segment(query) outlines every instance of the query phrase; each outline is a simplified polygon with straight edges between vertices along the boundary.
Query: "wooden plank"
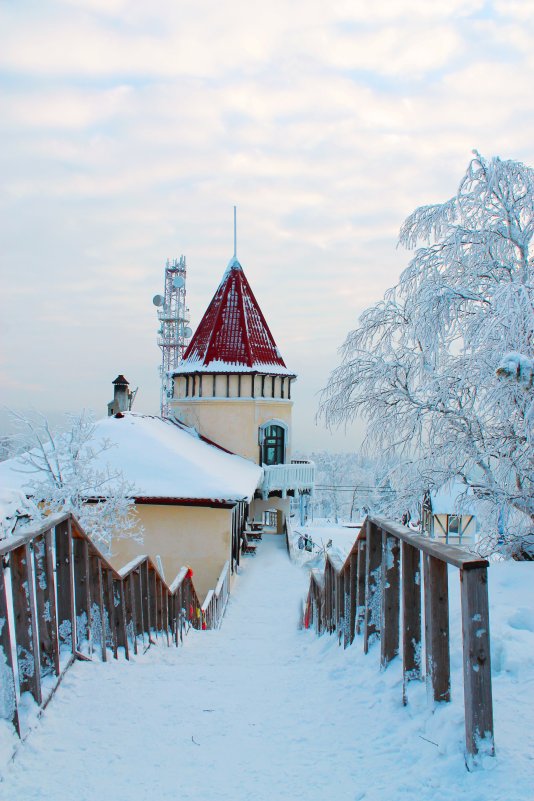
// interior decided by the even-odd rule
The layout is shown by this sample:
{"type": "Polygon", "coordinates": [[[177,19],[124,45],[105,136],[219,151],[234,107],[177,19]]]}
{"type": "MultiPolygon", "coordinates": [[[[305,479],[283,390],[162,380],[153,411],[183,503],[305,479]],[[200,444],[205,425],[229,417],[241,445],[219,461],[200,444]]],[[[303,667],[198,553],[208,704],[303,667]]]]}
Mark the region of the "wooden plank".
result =
{"type": "Polygon", "coordinates": [[[45,534],[48,530],[70,518],[70,513],[61,513],[56,515],[52,515],[46,518],[46,521],[41,525],[24,534],[9,538],[0,544],[0,556],[4,556],[20,546],[30,542],[40,535],[45,534]]]}
{"type": "Polygon", "coordinates": [[[87,641],[89,653],[91,651],[91,599],[90,590],[88,544],[87,540],[80,538],[73,538],[72,544],[73,552],[74,580],[77,649],[81,652],[83,643],[87,641]]]}
{"type": "Polygon", "coordinates": [[[107,661],[106,634],[106,612],[104,603],[102,565],[100,558],[95,551],[91,551],[89,558],[89,570],[90,592],[92,600],[91,613],[92,643],[99,639],[100,643],[101,655],[102,661],[107,661]]]}
{"type": "Polygon", "coordinates": [[[142,607],[143,629],[147,636],[147,642],[150,642],[151,618],[150,611],[151,607],[150,598],[149,573],[148,560],[140,566],[140,571],[142,595],[142,607]]]}
{"type": "Polygon", "coordinates": [[[357,590],[357,560],[358,562],[357,548],[350,554],[349,574],[348,578],[349,582],[349,615],[348,636],[349,645],[353,643],[355,637],[356,627],[357,590]]]}
{"type": "Polygon", "coordinates": [[[328,628],[329,633],[333,633],[335,629],[335,594],[334,575],[332,567],[328,559],[326,563],[325,580],[325,590],[327,602],[328,628]]]}
{"type": "Polygon", "coordinates": [[[33,560],[29,542],[27,543],[12,551],[9,558],[10,562],[15,634],[20,692],[30,692],[39,706],[42,702],[40,667],[39,638],[34,589],[33,560]]]}
{"type": "Polygon", "coordinates": [[[381,584],[381,668],[384,669],[399,654],[400,587],[400,544],[398,539],[387,532],[382,530],[381,584]]]}
{"type": "Polygon", "coordinates": [[[479,568],[478,570],[460,571],[461,587],[464,683],[465,723],[467,753],[474,756],[480,751],[493,755],[495,751],[494,741],[490,650],[489,606],[488,601],[487,568],[479,568]]]}
{"type": "Polygon", "coordinates": [[[134,631],[135,631],[136,638],[139,636],[143,637],[145,629],[143,615],[144,617],[143,604],[141,566],[133,573],[131,578],[135,600],[135,608],[136,614],[134,631]]]}
{"type": "Polygon", "coordinates": [[[72,546],[71,521],[70,517],[55,527],[56,555],[57,616],[60,648],[66,646],[73,654],[76,649],[74,595],[74,581],[72,565],[72,546]]]}
{"type": "Polygon", "coordinates": [[[158,625],[158,621],[157,576],[155,569],[149,565],[148,577],[149,597],[149,610],[151,631],[153,631],[155,636],[157,636],[158,625]]]}
{"type": "Polygon", "coordinates": [[[365,613],[365,601],[366,571],[366,543],[365,539],[358,539],[357,562],[356,604],[356,634],[360,634],[363,626],[365,613]]]}
{"type": "Polygon", "coordinates": [[[117,648],[120,647],[124,648],[125,658],[129,661],[129,648],[126,624],[126,601],[125,597],[124,584],[121,579],[114,578],[112,583],[115,611],[115,623],[116,631],[115,640],[117,644],[117,648]]]}
{"type": "Polygon", "coordinates": [[[118,660],[118,646],[117,633],[116,610],[113,583],[113,573],[108,568],[102,569],[104,603],[107,614],[107,621],[108,623],[106,635],[106,643],[108,641],[113,650],[113,657],[118,660]]]}
{"type": "Polygon", "coordinates": [[[11,634],[9,621],[7,589],[5,578],[5,569],[0,559],[0,666],[2,666],[3,690],[3,697],[4,701],[3,708],[0,708],[0,715],[13,723],[19,735],[21,735],[17,695],[15,689],[15,678],[13,662],[11,634]]]}
{"type": "Polygon", "coordinates": [[[417,548],[422,552],[441,560],[460,569],[471,569],[488,566],[488,561],[476,556],[470,552],[455,545],[447,545],[425,536],[419,535],[401,524],[397,524],[390,520],[378,516],[367,519],[377,526],[385,530],[399,539],[417,548]]]}
{"type": "Polygon", "coordinates": [[[34,556],[36,603],[40,648],[41,670],[43,676],[53,672],[58,677],[60,672],[59,650],[57,632],[56,598],[52,543],[52,531],[50,530],[34,539],[34,556]]]}
{"type": "Polygon", "coordinates": [[[176,633],[176,625],[177,597],[176,593],[169,593],[168,598],[168,604],[169,626],[170,629],[172,642],[176,645],[177,644],[176,633]]]}
{"type": "Polygon", "coordinates": [[[425,621],[427,680],[431,685],[434,700],[438,702],[445,701],[450,701],[450,672],[448,586],[447,563],[425,553],[424,557],[425,575],[425,621]]]}
{"type": "Polygon", "coordinates": [[[403,621],[402,625],[403,633],[403,703],[407,704],[407,683],[412,680],[420,680],[422,676],[421,655],[421,556],[419,550],[406,542],[402,542],[402,597],[403,621]]]}
{"type": "Polygon", "coordinates": [[[366,572],[365,595],[364,630],[364,653],[368,653],[372,639],[380,638],[380,595],[381,591],[380,582],[382,547],[382,538],[380,529],[368,518],[366,536],[366,572]]]}
{"type": "Polygon", "coordinates": [[[133,648],[135,654],[137,654],[136,617],[136,606],[134,582],[135,573],[131,572],[123,581],[124,598],[125,606],[125,621],[127,637],[133,648]]]}
{"type": "Polygon", "coordinates": [[[170,646],[169,625],[169,593],[166,586],[162,583],[162,621],[163,631],[166,637],[167,642],[167,646],[170,646]]]}
{"type": "Polygon", "coordinates": [[[157,595],[157,604],[158,626],[158,631],[163,634],[164,630],[164,626],[163,619],[164,621],[163,604],[163,596],[164,592],[163,587],[163,583],[159,575],[156,575],[157,595]]]}
{"type": "Polygon", "coordinates": [[[336,596],[336,628],[338,636],[338,643],[340,644],[343,636],[344,622],[344,580],[343,573],[341,572],[334,575],[334,584],[336,596]]]}
{"type": "Polygon", "coordinates": [[[183,595],[182,584],[180,584],[174,593],[175,602],[176,630],[175,634],[176,638],[176,647],[183,641],[183,624],[184,620],[183,603],[183,595]]]}

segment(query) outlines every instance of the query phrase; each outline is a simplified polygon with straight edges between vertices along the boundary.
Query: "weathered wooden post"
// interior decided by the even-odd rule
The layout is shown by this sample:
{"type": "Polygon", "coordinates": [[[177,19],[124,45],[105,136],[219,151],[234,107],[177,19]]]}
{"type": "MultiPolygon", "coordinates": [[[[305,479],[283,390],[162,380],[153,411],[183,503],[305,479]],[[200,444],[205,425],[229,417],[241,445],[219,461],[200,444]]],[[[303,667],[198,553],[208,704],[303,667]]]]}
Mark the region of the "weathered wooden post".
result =
{"type": "MultiPolygon", "coordinates": [[[[72,536],[74,577],[77,647],[80,651],[83,642],[87,641],[91,653],[91,597],[90,593],[88,544],[87,540],[79,536],[72,536]]],[[[73,535],[76,533],[73,526],[73,535]]]]}
{"type": "Polygon", "coordinates": [[[168,591],[163,582],[161,583],[162,589],[162,629],[164,634],[167,641],[167,645],[170,645],[169,636],[169,608],[168,591]]]}
{"type": "Polygon", "coordinates": [[[344,635],[345,619],[345,602],[344,578],[342,566],[336,559],[336,564],[333,566],[334,570],[334,574],[336,601],[336,627],[338,635],[338,644],[341,644],[344,635]]]}
{"type": "Polygon", "coordinates": [[[357,544],[357,574],[356,597],[356,634],[360,634],[364,620],[365,612],[365,598],[366,576],[366,542],[361,530],[357,544]]]}
{"type": "Polygon", "coordinates": [[[39,639],[33,577],[33,562],[29,542],[11,551],[10,558],[12,592],[20,692],[29,691],[39,706],[42,702],[40,666],[39,639]]]}
{"type": "Polygon", "coordinates": [[[71,517],[55,526],[56,551],[56,570],[57,604],[58,627],[60,647],[66,645],[73,654],[76,649],[76,621],[74,600],[73,552],[72,548],[71,517]]]}
{"type": "Polygon", "coordinates": [[[145,628],[144,619],[144,610],[142,588],[142,583],[141,572],[142,570],[141,565],[132,574],[132,584],[135,601],[135,608],[136,614],[134,624],[134,635],[136,638],[140,635],[144,640],[144,632],[145,628]]]}
{"type": "Polygon", "coordinates": [[[150,634],[152,622],[151,617],[151,604],[148,560],[144,560],[146,561],[141,565],[140,570],[142,597],[143,625],[144,631],[147,635],[147,640],[150,644],[150,634]]]}
{"type": "Polygon", "coordinates": [[[155,569],[149,566],[148,576],[150,615],[150,623],[153,630],[155,639],[157,639],[158,623],[158,596],[157,577],[155,569]]]}
{"type": "Polygon", "coordinates": [[[347,631],[348,631],[348,644],[352,644],[355,638],[356,626],[357,591],[357,545],[352,550],[350,555],[349,572],[348,581],[349,579],[349,597],[348,601],[349,605],[349,623],[347,631]]]}
{"type": "Polygon", "coordinates": [[[37,537],[34,541],[34,552],[36,601],[40,646],[41,664],[44,674],[53,671],[59,677],[60,669],[59,649],[57,631],[56,595],[52,545],[52,531],[48,530],[42,535],[37,537]]]}
{"type": "Polygon", "coordinates": [[[134,591],[133,580],[134,573],[133,571],[123,578],[123,591],[125,610],[125,625],[127,640],[131,643],[134,653],[137,654],[136,623],[135,595],[134,591]]]}
{"type": "Polygon", "coordinates": [[[91,623],[92,635],[91,639],[94,644],[96,638],[100,640],[102,662],[107,660],[106,612],[104,602],[104,594],[103,585],[102,566],[100,557],[95,548],[89,547],[89,571],[90,593],[92,599],[91,612],[91,623]]]}
{"type": "Polygon", "coordinates": [[[444,701],[450,701],[450,669],[449,636],[448,577],[448,566],[446,562],[425,552],[424,556],[425,602],[425,626],[427,682],[431,683],[434,700],[439,702],[444,701]]]}
{"type": "Polygon", "coordinates": [[[403,625],[403,703],[407,704],[407,685],[409,681],[421,679],[422,675],[421,662],[421,561],[419,549],[403,541],[402,546],[402,567],[403,625]]]}
{"type": "Polygon", "coordinates": [[[113,583],[113,574],[111,568],[102,568],[104,604],[107,611],[108,631],[110,642],[113,652],[114,658],[118,660],[118,645],[117,634],[116,611],[113,583]]]}
{"type": "Polygon", "coordinates": [[[113,577],[112,586],[115,609],[115,625],[116,631],[114,640],[116,643],[117,647],[124,647],[125,659],[129,660],[129,649],[126,622],[126,609],[124,585],[122,579],[113,577]]]}
{"type": "Polygon", "coordinates": [[[382,589],[381,600],[381,668],[385,669],[399,652],[400,585],[400,547],[398,539],[383,529],[382,538],[381,585],[382,589]]]}
{"type": "Polygon", "coordinates": [[[364,653],[368,653],[371,637],[380,637],[380,574],[382,550],[382,541],[380,529],[367,518],[366,543],[366,572],[364,626],[364,653]]]}
{"type": "Polygon", "coordinates": [[[21,734],[17,697],[15,686],[15,680],[12,653],[11,633],[9,624],[7,591],[5,579],[5,557],[0,556],[1,561],[0,566],[0,663],[3,667],[4,690],[3,694],[4,702],[3,709],[0,709],[0,715],[13,722],[19,735],[21,734]]]}
{"type": "Polygon", "coordinates": [[[489,614],[487,575],[487,566],[481,566],[468,569],[460,570],[462,611],[464,686],[466,748],[469,755],[474,756],[481,750],[494,755],[493,715],[491,676],[489,614]]]}

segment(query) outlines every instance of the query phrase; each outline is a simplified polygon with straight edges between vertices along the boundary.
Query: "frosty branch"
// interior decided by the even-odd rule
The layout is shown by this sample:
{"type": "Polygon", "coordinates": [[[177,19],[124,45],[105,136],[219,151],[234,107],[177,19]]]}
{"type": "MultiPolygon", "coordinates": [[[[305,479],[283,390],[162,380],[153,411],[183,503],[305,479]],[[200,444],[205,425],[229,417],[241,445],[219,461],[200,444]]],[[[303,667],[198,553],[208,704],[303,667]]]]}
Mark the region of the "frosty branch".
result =
{"type": "Polygon", "coordinates": [[[18,428],[18,444],[20,471],[28,475],[26,491],[37,503],[41,515],[62,511],[72,511],[96,544],[105,552],[109,553],[112,536],[142,538],[142,529],[136,517],[134,503],[135,487],[125,480],[120,471],[96,467],[98,457],[114,446],[108,441],[96,442],[94,419],[85,412],[68,417],[68,425],[60,432],[53,432],[46,417],[38,415],[36,421],[13,411],[18,428]]]}
{"type": "Polygon", "coordinates": [[[486,160],[476,152],[455,196],[444,203],[417,208],[400,229],[400,244],[416,251],[397,285],[386,292],[384,298],[362,314],[357,328],[348,335],[341,351],[342,363],[333,372],[323,394],[320,412],[330,425],[344,424],[361,414],[368,422],[367,447],[397,466],[391,476],[399,492],[397,503],[420,500],[415,495],[458,474],[479,500],[479,515],[490,551],[499,545],[512,549],[534,526],[534,460],[531,440],[533,397],[532,362],[534,351],[534,280],[530,249],[534,226],[534,170],[514,161],[486,160]],[[517,380],[500,380],[514,375],[517,380]]]}

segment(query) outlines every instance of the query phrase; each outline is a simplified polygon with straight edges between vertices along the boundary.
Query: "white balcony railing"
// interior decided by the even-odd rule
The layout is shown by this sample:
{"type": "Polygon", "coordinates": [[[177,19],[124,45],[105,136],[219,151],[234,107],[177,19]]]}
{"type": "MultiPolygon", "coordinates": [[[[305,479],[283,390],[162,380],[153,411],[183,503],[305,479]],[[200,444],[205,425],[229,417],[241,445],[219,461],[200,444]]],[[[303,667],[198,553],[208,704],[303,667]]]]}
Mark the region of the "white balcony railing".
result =
{"type": "Polygon", "coordinates": [[[290,463],[263,467],[264,471],[264,476],[261,489],[264,498],[268,497],[270,493],[277,492],[282,492],[282,497],[286,497],[288,493],[301,493],[306,492],[313,493],[315,478],[315,464],[309,461],[295,460],[290,463]]]}

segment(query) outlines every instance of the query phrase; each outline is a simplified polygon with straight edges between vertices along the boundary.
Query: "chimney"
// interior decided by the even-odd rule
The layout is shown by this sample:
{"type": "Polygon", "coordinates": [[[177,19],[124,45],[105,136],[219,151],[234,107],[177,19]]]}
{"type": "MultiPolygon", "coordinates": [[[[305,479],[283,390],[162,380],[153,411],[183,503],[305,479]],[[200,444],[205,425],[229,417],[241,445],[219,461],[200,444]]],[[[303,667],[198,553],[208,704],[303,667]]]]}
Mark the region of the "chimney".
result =
{"type": "Polygon", "coordinates": [[[113,381],[114,391],[114,400],[108,403],[108,416],[112,416],[120,412],[130,411],[132,405],[134,393],[129,388],[129,383],[125,377],[121,374],[113,381]]]}

